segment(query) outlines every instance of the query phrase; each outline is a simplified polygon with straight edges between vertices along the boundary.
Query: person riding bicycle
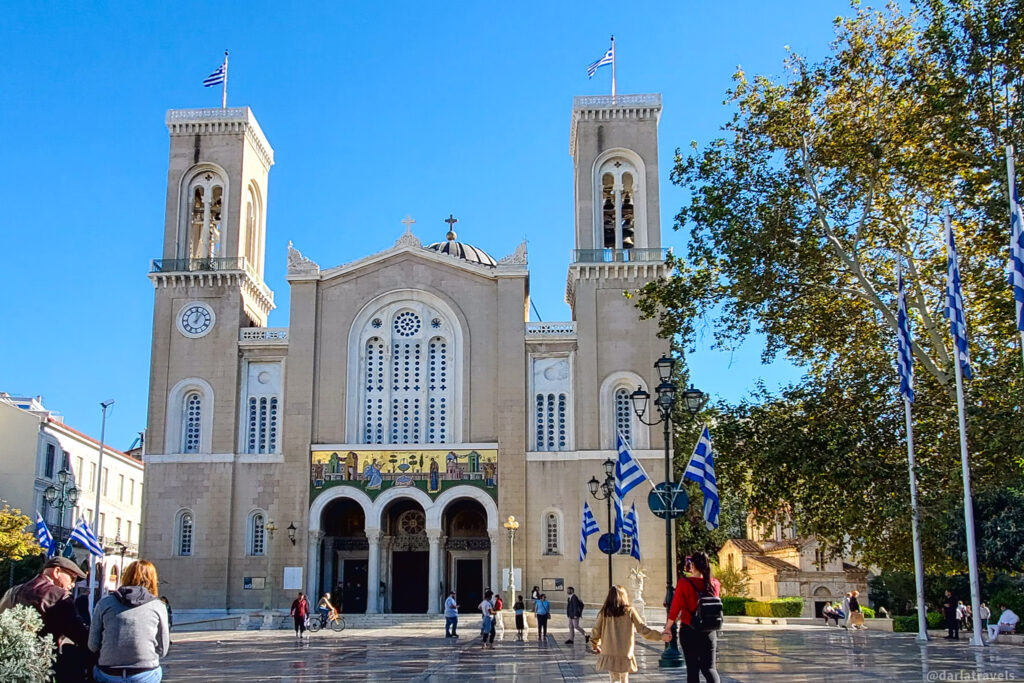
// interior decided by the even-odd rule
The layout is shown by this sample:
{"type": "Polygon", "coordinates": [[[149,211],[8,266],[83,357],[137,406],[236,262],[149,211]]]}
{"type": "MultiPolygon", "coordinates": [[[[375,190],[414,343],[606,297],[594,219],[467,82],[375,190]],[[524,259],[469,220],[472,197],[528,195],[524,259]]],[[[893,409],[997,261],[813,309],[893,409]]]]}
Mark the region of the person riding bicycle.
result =
{"type": "Polygon", "coordinates": [[[321,627],[326,626],[328,619],[337,619],[337,612],[330,600],[331,596],[330,593],[325,593],[320,599],[317,606],[317,609],[320,615],[320,623],[321,627]]]}

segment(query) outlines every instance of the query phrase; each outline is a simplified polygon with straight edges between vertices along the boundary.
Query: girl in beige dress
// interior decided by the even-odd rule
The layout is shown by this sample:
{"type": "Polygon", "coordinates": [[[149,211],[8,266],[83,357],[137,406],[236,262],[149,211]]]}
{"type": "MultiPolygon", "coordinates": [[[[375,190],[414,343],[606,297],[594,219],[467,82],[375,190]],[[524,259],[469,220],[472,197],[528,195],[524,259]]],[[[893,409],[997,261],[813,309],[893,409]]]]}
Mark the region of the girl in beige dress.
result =
{"type": "Polygon", "coordinates": [[[596,624],[591,632],[591,643],[598,656],[597,669],[609,672],[611,682],[627,683],[629,674],[639,670],[634,655],[634,630],[648,640],[661,642],[661,632],[647,627],[643,619],[631,606],[626,589],[619,584],[610,588],[608,595],[598,615],[596,624]]]}

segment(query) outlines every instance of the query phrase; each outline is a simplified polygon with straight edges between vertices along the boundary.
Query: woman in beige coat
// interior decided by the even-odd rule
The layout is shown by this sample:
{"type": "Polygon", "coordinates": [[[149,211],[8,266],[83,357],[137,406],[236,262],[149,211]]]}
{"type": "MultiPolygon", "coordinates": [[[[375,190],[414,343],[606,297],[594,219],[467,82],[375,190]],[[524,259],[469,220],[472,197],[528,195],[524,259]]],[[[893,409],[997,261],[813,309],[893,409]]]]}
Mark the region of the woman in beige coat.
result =
{"type": "Polygon", "coordinates": [[[608,595],[598,615],[596,624],[591,632],[591,643],[598,656],[597,669],[609,672],[611,682],[627,683],[629,674],[639,670],[634,655],[634,629],[648,640],[661,642],[661,632],[647,627],[641,616],[631,607],[626,589],[619,584],[610,588],[608,595]]]}

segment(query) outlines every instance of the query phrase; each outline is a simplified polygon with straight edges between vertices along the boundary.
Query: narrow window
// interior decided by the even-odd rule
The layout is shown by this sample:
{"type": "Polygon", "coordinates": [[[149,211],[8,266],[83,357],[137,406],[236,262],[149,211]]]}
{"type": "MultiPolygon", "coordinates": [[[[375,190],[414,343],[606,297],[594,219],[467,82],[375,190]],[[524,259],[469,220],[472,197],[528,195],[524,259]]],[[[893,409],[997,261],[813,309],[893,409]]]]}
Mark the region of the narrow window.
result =
{"type": "Polygon", "coordinates": [[[254,513],[251,518],[251,527],[250,531],[251,539],[250,555],[264,555],[265,551],[265,519],[263,513],[254,513]]]}
{"type": "Polygon", "coordinates": [[[120,474],[118,481],[118,498],[119,502],[124,502],[124,490],[125,478],[123,474],[120,474]]]}
{"type": "Polygon", "coordinates": [[[191,512],[187,511],[182,513],[179,518],[179,531],[178,554],[182,556],[191,556],[193,548],[193,517],[191,512]]]}
{"type": "Polygon", "coordinates": [[[191,392],[184,398],[184,429],[182,443],[182,453],[198,453],[200,449],[202,400],[199,392],[191,392]]]}
{"type": "Polygon", "coordinates": [[[566,419],[567,399],[566,394],[562,393],[558,395],[557,416],[558,422],[557,426],[558,432],[558,449],[561,450],[565,449],[567,441],[566,438],[566,419]]]}
{"type": "Polygon", "coordinates": [[[545,555],[560,555],[559,544],[558,516],[554,513],[548,513],[545,518],[545,555]]]}
{"type": "Polygon", "coordinates": [[[55,445],[47,443],[46,448],[44,475],[48,478],[53,478],[54,474],[55,460],[55,445]]]}
{"type": "Polygon", "coordinates": [[[102,494],[104,497],[108,496],[108,486],[109,472],[109,468],[104,467],[102,470],[102,494]]]}
{"type": "MultiPolygon", "coordinates": [[[[632,446],[633,439],[632,428],[633,423],[632,418],[632,411],[630,397],[630,392],[626,387],[621,387],[616,390],[614,395],[615,425],[617,432],[622,434],[622,436],[627,445],[632,446]]],[[[613,440],[613,448],[618,440],[613,440]]]]}
{"type": "Polygon", "coordinates": [[[536,451],[544,451],[544,395],[539,393],[536,396],[535,414],[536,416],[536,451]]]}

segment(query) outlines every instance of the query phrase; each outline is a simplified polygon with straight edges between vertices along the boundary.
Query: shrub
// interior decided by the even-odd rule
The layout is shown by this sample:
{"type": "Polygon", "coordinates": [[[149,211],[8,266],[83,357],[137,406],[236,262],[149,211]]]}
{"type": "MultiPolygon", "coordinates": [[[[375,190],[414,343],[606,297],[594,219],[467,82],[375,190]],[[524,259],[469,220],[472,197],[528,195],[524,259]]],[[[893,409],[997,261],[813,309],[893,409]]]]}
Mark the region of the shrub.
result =
{"type": "MultiPolygon", "coordinates": [[[[918,633],[918,618],[915,613],[914,615],[897,616],[893,617],[893,628],[894,632],[918,633]]],[[[941,628],[943,624],[943,618],[941,613],[937,612],[927,612],[927,620],[929,629],[941,628]]]]}
{"type": "Polygon", "coordinates": [[[944,619],[941,612],[927,612],[926,617],[929,630],[930,629],[934,629],[941,628],[944,624],[944,619]]]}
{"type": "Polygon", "coordinates": [[[876,618],[876,614],[874,609],[865,606],[861,606],[861,611],[863,615],[866,619],[871,619],[876,618]]]}
{"type": "Polygon", "coordinates": [[[745,612],[747,616],[758,617],[772,617],[771,607],[769,602],[765,601],[755,601],[747,601],[745,605],[745,612]]]}
{"type": "Polygon", "coordinates": [[[745,608],[747,616],[775,618],[799,617],[803,609],[803,599],[794,597],[792,598],[784,598],[767,601],[747,601],[745,608]]]}
{"type": "Polygon", "coordinates": [[[0,616],[0,680],[12,683],[43,683],[50,680],[51,668],[55,658],[52,638],[48,635],[42,638],[35,635],[42,627],[42,621],[37,611],[30,607],[19,605],[3,612],[0,616]]]}
{"type": "Polygon", "coordinates": [[[748,601],[748,599],[744,597],[730,596],[723,596],[722,598],[723,608],[723,614],[726,616],[737,616],[745,614],[745,605],[748,601]]]}

